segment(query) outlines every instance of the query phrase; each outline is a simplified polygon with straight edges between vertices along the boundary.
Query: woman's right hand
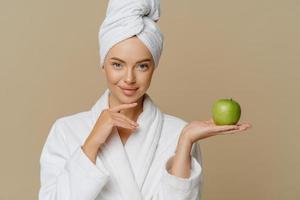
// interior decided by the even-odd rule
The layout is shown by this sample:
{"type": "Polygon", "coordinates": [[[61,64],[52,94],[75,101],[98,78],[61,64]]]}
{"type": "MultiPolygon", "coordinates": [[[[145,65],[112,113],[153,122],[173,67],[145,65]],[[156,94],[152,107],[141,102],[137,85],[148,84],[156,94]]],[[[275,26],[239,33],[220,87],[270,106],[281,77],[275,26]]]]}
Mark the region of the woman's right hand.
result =
{"type": "Polygon", "coordinates": [[[95,163],[97,153],[98,153],[99,148],[106,140],[112,132],[113,128],[116,127],[120,127],[128,129],[135,130],[138,128],[138,124],[134,121],[130,119],[123,114],[120,113],[121,110],[131,108],[137,105],[136,101],[135,103],[127,104],[122,104],[108,109],[104,109],[101,113],[94,126],[90,134],[86,140],[82,148],[85,153],[90,159],[92,161],[95,163]]]}

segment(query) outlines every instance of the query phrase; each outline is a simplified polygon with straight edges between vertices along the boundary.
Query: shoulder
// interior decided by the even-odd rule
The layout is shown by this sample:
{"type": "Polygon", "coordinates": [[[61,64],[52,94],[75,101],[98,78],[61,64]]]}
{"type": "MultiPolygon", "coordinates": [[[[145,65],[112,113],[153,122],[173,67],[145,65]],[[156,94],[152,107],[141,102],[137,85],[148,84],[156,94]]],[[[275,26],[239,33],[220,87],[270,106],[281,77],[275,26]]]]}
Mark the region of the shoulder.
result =
{"type": "Polygon", "coordinates": [[[176,116],[164,113],[164,124],[165,128],[179,130],[177,129],[182,129],[188,122],[183,119],[176,116]]]}
{"type": "Polygon", "coordinates": [[[183,119],[176,116],[164,113],[164,121],[162,130],[161,141],[163,144],[170,143],[177,144],[177,142],[181,133],[182,129],[185,127],[188,122],[183,119]]]}
{"type": "Polygon", "coordinates": [[[87,125],[90,121],[91,117],[91,112],[89,111],[82,111],[84,112],[74,113],[76,114],[67,115],[57,118],[55,122],[57,125],[58,126],[65,127],[69,126],[73,126],[80,125],[80,126],[86,123],[87,125]]]}
{"type": "Polygon", "coordinates": [[[84,111],[77,113],[63,116],[56,119],[52,126],[52,129],[55,129],[56,134],[60,135],[60,137],[63,137],[65,141],[72,143],[72,141],[78,143],[82,143],[89,133],[91,128],[91,112],[89,111],[84,111]]]}

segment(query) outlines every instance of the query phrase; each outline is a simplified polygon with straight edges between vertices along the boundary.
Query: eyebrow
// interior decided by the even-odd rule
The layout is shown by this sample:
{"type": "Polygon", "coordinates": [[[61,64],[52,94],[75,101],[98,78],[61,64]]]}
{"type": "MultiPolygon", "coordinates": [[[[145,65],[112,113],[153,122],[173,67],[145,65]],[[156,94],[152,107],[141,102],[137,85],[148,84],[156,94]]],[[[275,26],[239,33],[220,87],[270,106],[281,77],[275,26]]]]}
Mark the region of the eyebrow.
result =
{"type": "MultiPolygon", "coordinates": [[[[135,63],[139,63],[147,61],[152,61],[148,58],[144,59],[143,59],[135,63]]],[[[125,61],[121,60],[122,59],[115,57],[110,58],[116,60],[117,60],[123,63],[125,63],[125,61]]]]}

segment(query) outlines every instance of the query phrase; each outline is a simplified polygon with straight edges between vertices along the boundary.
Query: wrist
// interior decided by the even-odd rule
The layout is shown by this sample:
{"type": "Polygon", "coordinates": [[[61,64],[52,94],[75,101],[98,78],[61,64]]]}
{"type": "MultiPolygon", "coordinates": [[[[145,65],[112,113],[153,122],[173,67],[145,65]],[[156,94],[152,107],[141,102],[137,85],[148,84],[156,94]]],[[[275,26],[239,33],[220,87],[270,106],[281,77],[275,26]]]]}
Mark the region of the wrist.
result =
{"type": "Polygon", "coordinates": [[[187,135],[183,134],[181,134],[179,139],[178,142],[176,151],[177,153],[181,153],[189,155],[190,151],[192,147],[192,143],[193,144],[187,135]]]}
{"type": "Polygon", "coordinates": [[[82,148],[88,152],[95,153],[97,153],[101,145],[101,143],[95,143],[94,141],[87,139],[83,145],[82,144],[82,148]]]}
{"type": "Polygon", "coordinates": [[[86,144],[82,145],[81,148],[82,150],[90,160],[95,164],[96,162],[96,158],[98,151],[99,150],[95,148],[91,148],[91,146],[89,146],[86,144]]]}
{"type": "Polygon", "coordinates": [[[182,132],[179,139],[182,144],[188,145],[192,145],[194,143],[190,136],[189,136],[188,132],[182,132]]]}

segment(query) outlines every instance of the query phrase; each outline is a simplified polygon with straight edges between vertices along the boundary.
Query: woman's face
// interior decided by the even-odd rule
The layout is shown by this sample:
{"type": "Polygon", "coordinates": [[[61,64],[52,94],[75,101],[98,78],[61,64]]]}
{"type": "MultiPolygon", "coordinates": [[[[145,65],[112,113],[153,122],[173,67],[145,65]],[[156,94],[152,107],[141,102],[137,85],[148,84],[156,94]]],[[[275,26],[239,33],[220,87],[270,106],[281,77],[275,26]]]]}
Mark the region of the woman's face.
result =
{"type": "Polygon", "coordinates": [[[112,98],[120,104],[127,103],[137,102],[146,92],[150,85],[154,68],[154,62],[151,54],[147,47],[135,36],[128,39],[122,41],[113,46],[109,51],[106,56],[102,70],[105,72],[108,87],[112,94],[112,98]],[[126,89],[132,89],[130,90],[124,90],[126,89]]]}

